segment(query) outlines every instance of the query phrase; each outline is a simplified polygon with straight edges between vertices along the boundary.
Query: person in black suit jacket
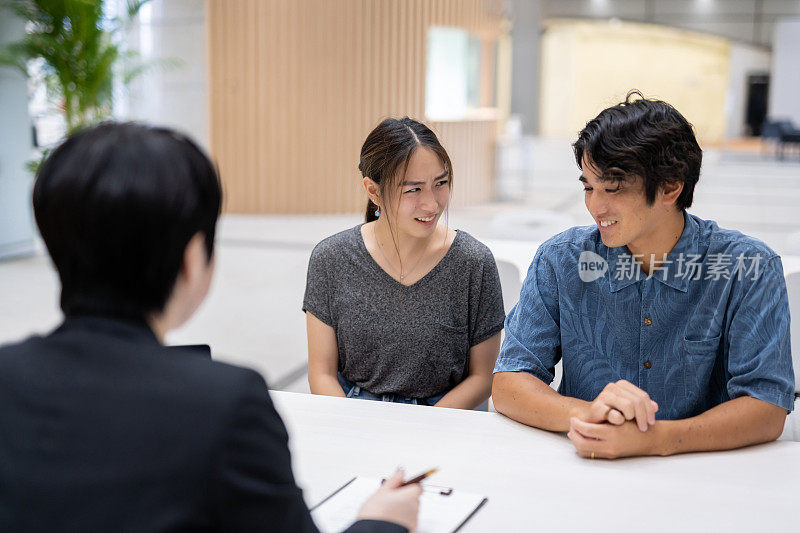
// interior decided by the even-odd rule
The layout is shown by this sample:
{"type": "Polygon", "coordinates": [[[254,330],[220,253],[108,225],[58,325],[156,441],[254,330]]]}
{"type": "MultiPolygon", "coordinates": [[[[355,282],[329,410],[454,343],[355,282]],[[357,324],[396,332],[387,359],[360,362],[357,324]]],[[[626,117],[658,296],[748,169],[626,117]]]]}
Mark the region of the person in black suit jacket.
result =
{"type": "MultiPolygon", "coordinates": [[[[174,131],[133,124],[106,123],[70,137],[42,164],[33,190],[36,222],[61,280],[61,305],[66,319],[54,332],[0,348],[0,532],[72,531],[317,531],[291,471],[287,432],[270,399],[265,382],[257,372],[199,357],[189,349],[163,347],[164,334],[185,322],[204,299],[212,277],[214,233],[221,202],[221,189],[215,169],[196,144],[174,131]]],[[[402,473],[398,472],[365,504],[350,531],[395,532],[416,527],[420,486],[400,487],[402,473]]]]}

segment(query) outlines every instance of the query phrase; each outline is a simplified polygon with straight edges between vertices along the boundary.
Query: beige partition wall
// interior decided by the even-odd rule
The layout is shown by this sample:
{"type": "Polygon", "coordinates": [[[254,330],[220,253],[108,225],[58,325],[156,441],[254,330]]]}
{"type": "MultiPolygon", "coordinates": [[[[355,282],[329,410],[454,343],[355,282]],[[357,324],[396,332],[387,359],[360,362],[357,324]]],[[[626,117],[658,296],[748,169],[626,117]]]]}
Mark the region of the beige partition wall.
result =
{"type": "MultiPolygon", "coordinates": [[[[360,146],[368,132],[384,117],[405,115],[424,120],[426,37],[430,25],[458,26],[491,40],[506,32],[501,1],[471,0],[208,0],[210,92],[210,143],[212,155],[219,164],[227,196],[227,211],[242,213],[323,213],[360,211],[365,202],[357,169],[360,146]]],[[[462,204],[490,199],[492,189],[496,119],[431,123],[454,162],[454,203],[462,204]]]]}
{"type": "Polygon", "coordinates": [[[677,108],[693,124],[701,142],[716,142],[722,140],[725,130],[725,103],[729,77],[729,42],[722,38],[673,28],[619,21],[589,21],[553,19],[547,22],[542,41],[540,108],[540,131],[543,135],[573,137],[586,123],[603,109],[622,100],[630,89],[638,89],[647,97],[665,100],[677,108]]]}

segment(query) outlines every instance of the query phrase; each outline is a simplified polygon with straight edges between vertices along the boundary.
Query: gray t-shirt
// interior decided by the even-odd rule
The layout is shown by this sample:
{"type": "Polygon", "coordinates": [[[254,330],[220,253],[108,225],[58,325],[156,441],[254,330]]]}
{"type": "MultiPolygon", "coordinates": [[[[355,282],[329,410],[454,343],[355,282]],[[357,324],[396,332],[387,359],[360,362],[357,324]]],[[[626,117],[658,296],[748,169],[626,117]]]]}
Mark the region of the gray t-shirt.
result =
{"type": "Polygon", "coordinates": [[[405,286],[395,280],[376,263],[366,248],[359,225],[325,239],[316,246],[310,258],[303,309],[332,327],[336,334],[339,355],[338,370],[344,378],[375,394],[397,394],[410,397],[422,398],[444,393],[457,385],[468,375],[469,349],[502,330],[505,317],[498,271],[492,254],[487,247],[463,231],[459,231],[443,259],[426,275],[411,286],[405,286]]]}

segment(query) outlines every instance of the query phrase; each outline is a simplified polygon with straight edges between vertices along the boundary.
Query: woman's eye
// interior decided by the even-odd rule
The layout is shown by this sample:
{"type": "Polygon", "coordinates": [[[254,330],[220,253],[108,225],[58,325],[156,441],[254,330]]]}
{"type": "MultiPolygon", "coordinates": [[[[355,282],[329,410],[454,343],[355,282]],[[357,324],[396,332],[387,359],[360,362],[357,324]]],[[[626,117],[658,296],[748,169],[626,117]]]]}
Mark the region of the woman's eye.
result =
{"type": "Polygon", "coordinates": [[[438,181],[437,186],[442,186],[448,184],[448,180],[443,180],[439,182],[438,181]]]}
{"type": "Polygon", "coordinates": [[[421,189],[417,188],[415,188],[405,191],[406,193],[410,193],[419,191],[421,189]]]}

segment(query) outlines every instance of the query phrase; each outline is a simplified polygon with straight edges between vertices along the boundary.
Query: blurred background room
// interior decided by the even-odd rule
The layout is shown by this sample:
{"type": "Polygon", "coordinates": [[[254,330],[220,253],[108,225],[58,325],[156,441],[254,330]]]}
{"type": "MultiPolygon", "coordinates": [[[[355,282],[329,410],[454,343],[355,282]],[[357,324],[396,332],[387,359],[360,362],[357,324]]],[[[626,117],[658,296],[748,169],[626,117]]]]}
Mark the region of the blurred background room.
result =
{"type": "Polygon", "coordinates": [[[800,314],[800,0],[172,0],[87,2],[0,0],[0,59],[0,205],[0,344],[50,329],[59,323],[57,278],[36,235],[30,205],[33,163],[70,130],[107,118],[144,121],[176,127],[195,138],[219,165],[227,199],[218,237],[217,276],[208,300],[193,320],[169,339],[173,343],[209,343],[216,358],[257,368],[276,390],[307,391],[305,318],[301,310],[308,256],[319,239],[362,222],[365,199],[357,166],[361,144],[369,131],[385,117],[406,115],[426,122],[437,132],[454,163],[454,194],[448,223],[488,243],[499,262],[507,310],[512,306],[537,244],[572,225],[591,224],[570,145],[583,125],[601,110],[624,99],[630,88],[671,103],[693,124],[704,152],[703,170],[691,212],[761,239],[783,256],[794,315],[800,314]],[[60,53],[34,48],[31,37],[49,24],[61,27],[60,53]],[[103,55],[79,44],[89,38],[115,50],[103,55]]]}

